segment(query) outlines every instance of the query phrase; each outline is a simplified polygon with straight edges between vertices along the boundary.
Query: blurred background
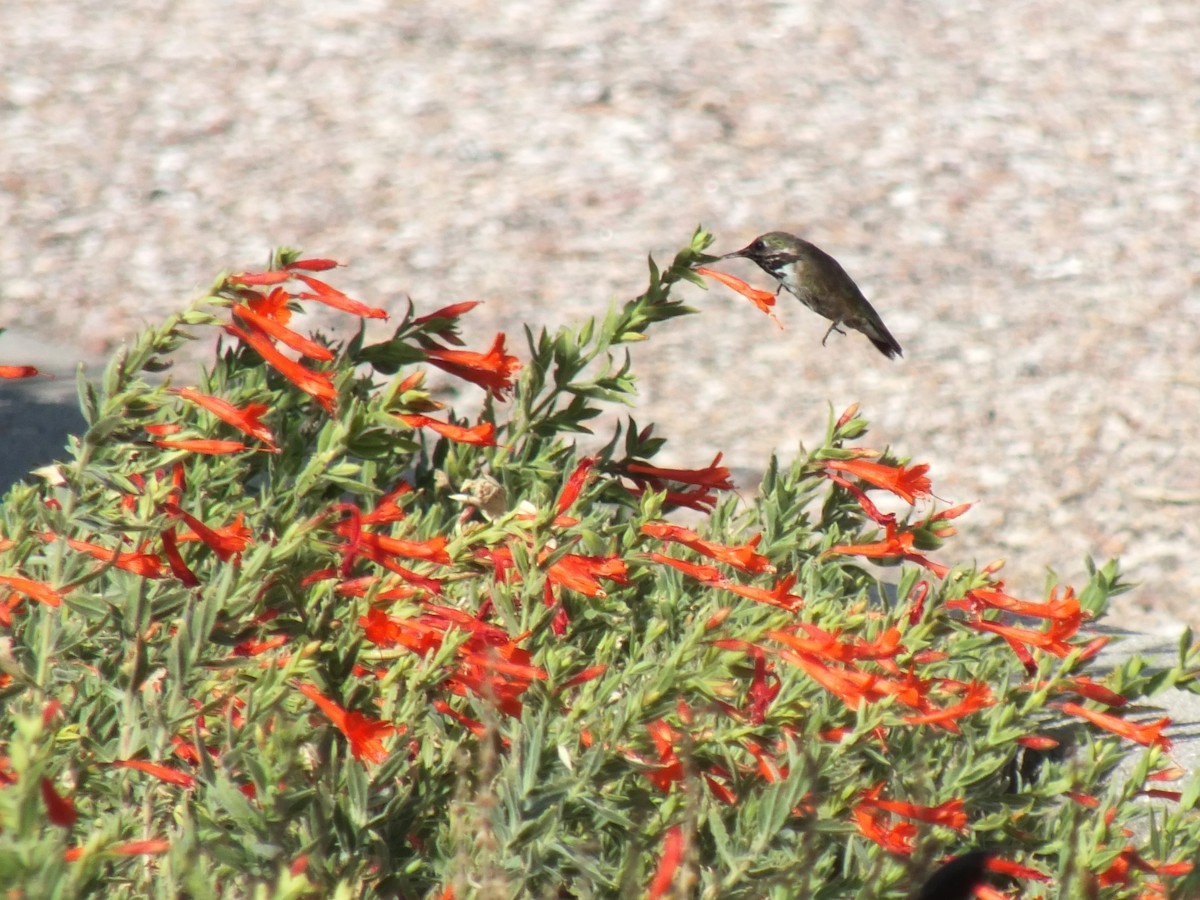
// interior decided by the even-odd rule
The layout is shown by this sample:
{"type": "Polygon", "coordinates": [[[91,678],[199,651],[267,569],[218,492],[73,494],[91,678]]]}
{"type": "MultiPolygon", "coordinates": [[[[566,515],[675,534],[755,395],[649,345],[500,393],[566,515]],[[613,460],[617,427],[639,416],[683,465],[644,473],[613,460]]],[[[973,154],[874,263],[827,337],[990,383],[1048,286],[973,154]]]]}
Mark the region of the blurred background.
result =
{"type": "MultiPolygon", "coordinates": [[[[293,3],[6,0],[0,7],[0,327],[0,363],[37,362],[61,378],[0,387],[0,456],[7,480],[54,456],[72,419],[74,365],[100,360],[124,339],[200,294],[220,270],[262,266],[272,245],[287,244],[350,263],[332,279],[354,297],[401,311],[409,298],[423,310],[466,298],[487,301],[468,317],[467,339],[481,349],[499,329],[524,356],[520,325],[574,323],[642,290],[648,253],[665,263],[702,222],[724,253],[771,229],[793,230],[840,259],[904,347],[904,360],[889,363],[859,334],[819,341],[828,323],[781,297],[782,332],[727,289],[684,289],[703,314],[668,326],[634,356],[644,401],[636,416],[670,438],[663,464],[705,465],[719,449],[750,491],[771,450],[786,458],[821,436],[830,411],[858,401],[874,428],[865,441],[931,463],[936,494],[947,502],[977,502],[939,560],[1004,558],[1011,591],[1040,595],[1049,569],[1079,582],[1085,556],[1119,556],[1138,589],[1116,601],[1118,622],[1164,634],[1200,619],[1200,99],[1200,9],[1193,0],[1043,0],[998,4],[957,0],[810,2],[650,2],[299,0],[293,3]]],[[[761,287],[775,286],[749,262],[726,266],[761,287]]]]}

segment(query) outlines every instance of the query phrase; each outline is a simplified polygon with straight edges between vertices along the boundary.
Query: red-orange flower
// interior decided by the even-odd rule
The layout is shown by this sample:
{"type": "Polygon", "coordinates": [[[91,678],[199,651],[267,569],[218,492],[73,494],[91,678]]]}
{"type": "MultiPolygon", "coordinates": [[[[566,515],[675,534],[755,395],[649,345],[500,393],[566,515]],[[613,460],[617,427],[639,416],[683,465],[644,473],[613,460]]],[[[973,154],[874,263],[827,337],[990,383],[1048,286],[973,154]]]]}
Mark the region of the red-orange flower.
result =
{"type": "Polygon", "coordinates": [[[69,828],[76,823],[77,815],[73,801],[69,798],[59,795],[50,779],[43,776],[40,782],[41,794],[51,823],[61,827],[69,828]]]}
{"type": "Polygon", "coordinates": [[[298,689],[318,706],[349,741],[352,753],[356,759],[379,763],[387,759],[388,753],[382,742],[382,738],[395,732],[395,726],[385,721],[370,718],[355,711],[347,711],[339,705],[326,697],[314,686],[307,684],[297,684],[298,689]]]}
{"type": "Polygon", "coordinates": [[[717,567],[689,562],[654,552],[647,555],[650,560],[672,567],[686,575],[706,583],[721,583],[724,579],[723,574],[717,567]]]}
{"type": "Polygon", "coordinates": [[[255,329],[243,329],[231,324],[225,326],[225,330],[234,335],[250,346],[270,365],[300,390],[310,395],[328,412],[333,413],[337,392],[332,382],[332,375],[328,372],[319,372],[308,369],[281,353],[264,333],[255,329]]]}
{"type": "Polygon", "coordinates": [[[960,733],[954,721],[996,703],[987,684],[971,681],[962,700],[947,707],[916,715],[906,716],[905,721],[911,724],[933,724],[940,725],[954,733],[960,733]]]}
{"type": "Polygon", "coordinates": [[[264,404],[248,404],[244,407],[240,408],[221,398],[204,394],[190,387],[186,387],[177,391],[182,397],[202,407],[220,419],[245,433],[262,441],[269,447],[276,449],[271,430],[260,421],[261,416],[270,408],[264,404]]]}
{"type": "Polygon", "coordinates": [[[677,825],[669,829],[664,840],[662,856],[648,890],[647,896],[648,900],[657,900],[665,894],[671,886],[684,853],[685,845],[684,835],[681,827],[677,825]]]}
{"type": "Polygon", "coordinates": [[[495,446],[495,426],[488,421],[469,427],[439,421],[428,416],[416,414],[394,414],[403,422],[413,428],[428,428],[445,437],[456,442],[480,446],[495,446]]]}
{"type": "Polygon", "coordinates": [[[1111,714],[1100,712],[1070,702],[1061,704],[1060,708],[1067,713],[1087,719],[1098,727],[1145,746],[1158,746],[1164,750],[1169,750],[1172,742],[1162,732],[1164,728],[1171,724],[1171,719],[1166,717],[1141,725],[1129,722],[1111,714]]]}
{"type": "Polygon", "coordinates": [[[596,464],[595,458],[589,457],[584,457],[579,462],[569,477],[565,486],[558,499],[556,508],[559,515],[566,512],[578,497],[586,481],[591,470],[596,464]]]}
{"type": "MultiPolygon", "coordinates": [[[[432,705],[435,710],[454,719],[474,734],[478,739],[487,736],[487,728],[482,723],[455,710],[447,703],[441,700],[435,700],[432,705]]],[[[503,743],[508,744],[510,739],[505,738],[503,743]]]]}
{"type": "Polygon", "coordinates": [[[175,502],[169,502],[163,505],[165,510],[171,516],[183,519],[191,528],[194,533],[186,533],[178,537],[178,541],[191,541],[200,540],[216,553],[224,562],[242,552],[250,543],[251,531],[243,525],[243,513],[239,512],[233,524],[216,529],[210,528],[198,519],[183,510],[175,502]]]}
{"type": "Polygon", "coordinates": [[[173,574],[187,587],[199,587],[200,581],[185,563],[178,549],[178,543],[174,526],[170,526],[161,535],[163,550],[173,574]]]}
{"type": "Polygon", "coordinates": [[[716,584],[723,589],[758,602],[776,606],[789,611],[794,611],[803,605],[803,598],[798,595],[791,594],[790,590],[797,581],[796,573],[789,573],[770,588],[760,588],[755,586],[742,584],[726,579],[721,580],[716,584]]]}
{"type": "Polygon", "coordinates": [[[885,527],[885,537],[883,541],[866,544],[848,545],[836,545],[826,552],[849,555],[858,555],[869,558],[880,558],[901,557],[924,567],[939,577],[943,577],[949,573],[949,568],[928,559],[915,550],[915,535],[910,532],[898,532],[894,523],[888,521],[885,527]]]}
{"type": "Polygon", "coordinates": [[[315,293],[302,293],[297,296],[303,299],[313,299],[330,307],[364,318],[377,318],[388,319],[388,313],[383,309],[369,306],[351,298],[327,284],[309,276],[301,275],[295,276],[310,287],[315,293]]]}
{"type": "Polygon", "coordinates": [[[360,553],[363,546],[375,549],[386,555],[429,561],[444,565],[450,564],[452,560],[445,549],[447,542],[446,537],[436,536],[423,540],[408,540],[363,530],[355,531],[351,521],[347,520],[334,526],[334,531],[340,535],[349,538],[355,544],[354,551],[360,553]]]}
{"type": "Polygon", "coordinates": [[[338,267],[340,264],[336,260],[323,258],[311,258],[309,259],[297,260],[291,263],[286,264],[284,268],[291,271],[299,270],[304,271],[323,271],[338,267]]]}
{"type": "MultiPolygon", "coordinates": [[[[257,312],[250,306],[236,305],[231,308],[232,314],[245,322],[248,327],[257,329],[303,355],[312,359],[325,362],[333,360],[334,354],[328,348],[288,328],[277,319],[257,312]]],[[[275,291],[287,296],[279,287],[275,291]]]]}
{"type": "Polygon", "coordinates": [[[885,785],[881,782],[864,792],[862,806],[874,807],[906,818],[927,823],[940,825],[957,830],[965,829],[969,819],[963,810],[964,800],[956,798],[934,806],[926,806],[909,802],[882,799],[880,795],[885,785]]]}
{"type": "Polygon", "coordinates": [[[713,278],[751,301],[755,306],[768,315],[782,328],[782,325],[771,310],[776,301],[775,293],[755,289],[740,279],[732,275],[705,267],[697,267],[693,270],[699,274],[713,278]]]}
{"type": "Polygon", "coordinates": [[[902,822],[892,825],[887,815],[878,813],[871,804],[864,803],[857,806],[852,810],[855,823],[861,833],[890,852],[899,855],[911,855],[915,848],[914,842],[918,828],[910,822],[902,822]]]}
{"type": "Polygon", "coordinates": [[[107,852],[124,856],[147,855],[155,855],[167,852],[170,848],[170,843],[168,839],[159,838],[126,842],[108,847],[107,852]]]}
{"type": "MultiPolygon", "coordinates": [[[[436,320],[455,320],[479,305],[483,301],[461,301],[438,309],[430,313],[412,319],[412,325],[417,326],[436,320]]],[[[439,331],[446,339],[451,339],[447,332],[439,331]]],[[[460,343],[455,337],[453,342],[460,343]]]]}
{"type": "Polygon", "coordinates": [[[195,787],[195,778],[189,774],[167,766],[143,760],[131,760],[116,760],[112,761],[113,766],[139,770],[151,775],[165,782],[188,788],[195,787]]]}
{"type": "Polygon", "coordinates": [[[1042,631],[1005,625],[981,619],[969,620],[967,624],[978,630],[991,632],[1001,635],[1015,648],[1018,644],[1028,645],[1052,654],[1060,658],[1064,658],[1079,648],[1068,640],[1076,634],[1080,624],[1080,620],[1051,620],[1046,630],[1042,631]]]}
{"type": "Polygon", "coordinates": [[[281,270],[276,270],[267,272],[251,273],[241,273],[230,275],[229,280],[243,285],[260,286],[266,286],[284,283],[292,277],[291,273],[281,270]]]}
{"type": "Polygon", "coordinates": [[[637,462],[630,462],[623,465],[621,470],[630,477],[654,480],[669,480],[689,484],[701,485],[718,490],[731,490],[735,487],[730,478],[729,468],[719,464],[723,454],[718,452],[710,466],[694,469],[661,467],[637,462]]]}
{"type": "Polygon", "coordinates": [[[235,453],[251,449],[242,442],[230,440],[204,439],[182,439],[178,440],[166,439],[156,439],[150,443],[165,449],[178,449],[196,453],[212,455],[223,455],[235,453]]]}
{"type": "Polygon", "coordinates": [[[42,373],[34,366],[22,365],[0,365],[0,378],[9,379],[18,379],[34,377],[42,373]]]}
{"type": "Polygon", "coordinates": [[[863,459],[848,459],[844,460],[827,460],[824,465],[828,468],[849,473],[873,485],[890,491],[911,504],[919,497],[927,496],[931,488],[931,482],[925,474],[929,470],[929,465],[905,466],[890,466],[863,459]]]}
{"type": "Polygon", "coordinates": [[[627,567],[624,561],[615,555],[606,557],[567,554],[551,564],[547,570],[547,577],[551,582],[577,591],[591,597],[607,597],[598,580],[604,578],[620,584],[627,584],[627,567]]]}
{"type": "Polygon", "coordinates": [[[514,375],[522,367],[518,359],[505,353],[505,334],[499,333],[495,338],[492,347],[485,353],[449,349],[435,346],[425,350],[427,357],[432,364],[451,374],[476,384],[498,399],[502,399],[513,386],[514,375]]]}
{"type": "MultiPolygon", "coordinates": [[[[111,562],[116,567],[150,579],[163,578],[163,562],[156,554],[145,552],[145,544],[136,552],[120,552],[81,540],[70,538],[62,538],[72,549],[84,553],[104,562],[111,562]]],[[[58,537],[48,531],[44,536],[49,540],[58,537]]]]}
{"type": "Polygon", "coordinates": [[[265,295],[252,293],[246,299],[250,308],[263,317],[267,317],[285,326],[290,320],[293,311],[287,306],[291,296],[286,292],[273,290],[265,295]]]}
{"type": "Polygon", "coordinates": [[[59,606],[63,596],[49,585],[19,576],[6,576],[0,575],[0,584],[5,584],[14,590],[28,597],[53,607],[59,606]]]}
{"type": "Polygon", "coordinates": [[[702,539],[698,533],[684,527],[663,522],[653,522],[642,525],[640,529],[642,533],[659,539],[681,543],[703,555],[749,573],[761,573],[775,571],[767,558],[756,553],[755,550],[762,538],[761,534],[756,535],[746,544],[734,548],[702,539]]]}
{"type": "Polygon", "coordinates": [[[412,492],[412,486],[405,482],[401,482],[399,486],[382,497],[376,504],[373,510],[361,514],[361,521],[365,524],[383,524],[401,520],[405,517],[406,513],[397,501],[402,497],[412,492]]]}

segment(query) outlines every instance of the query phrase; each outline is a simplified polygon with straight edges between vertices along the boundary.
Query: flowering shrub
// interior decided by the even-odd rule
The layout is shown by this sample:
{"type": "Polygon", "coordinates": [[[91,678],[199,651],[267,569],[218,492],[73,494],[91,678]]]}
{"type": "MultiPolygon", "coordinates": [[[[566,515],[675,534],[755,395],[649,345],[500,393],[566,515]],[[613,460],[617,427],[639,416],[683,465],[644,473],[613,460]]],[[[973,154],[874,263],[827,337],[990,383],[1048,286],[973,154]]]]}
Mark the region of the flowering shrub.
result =
{"type": "Polygon", "coordinates": [[[994,572],[932,560],[964,508],[934,506],[926,467],[856,446],[867,426],[853,409],[832,417],[820,446],[790,461],[770,460],[758,497],[739,501],[720,456],[701,468],[663,468],[652,462],[664,441],[631,420],[587,456],[574,443],[607,404],[632,402],[634,377],[619,348],[689,310],[671,293],[712,273],[769,311],[773,297],[704,267],[709,236],[700,231],[665,272],[652,265],[646,293],[575,330],[534,333],[520,362],[500,334],[485,352],[462,348],[457,323],[474,303],[403,315],[390,340],[307,338],[288,326],[298,302],[320,302],[360,318],[386,316],[327,284],[332,263],[281,250],[266,271],[222,277],[205,299],[115,356],[99,385],[79,386],[88,428],[38,483],[14,486],[0,508],[0,883],[14,896],[437,896],[905,897],[946,857],[980,847],[992,855],[978,897],[1197,897],[1198,782],[1172,764],[1165,720],[1137,710],[1140,699],[1167,685],[1191,685],[1199,659],[1185,637],[1176,669],[1154,673],[1136,659],[1104,674],[1093,671],[1102,640],[1082,630],[1121,586],[1115,564],[1094,568],[1085,588],[1056,587],[1038,601],[1009,596],[994,572]],[[216,362],[195,387],[149,381],[193,330],[224,329],[216,362]],[[423,384],[430,365],[483,389],[481,411],[448,410],[423,384]],[[682,525],[671,509],[698,510],[682,525]]]}

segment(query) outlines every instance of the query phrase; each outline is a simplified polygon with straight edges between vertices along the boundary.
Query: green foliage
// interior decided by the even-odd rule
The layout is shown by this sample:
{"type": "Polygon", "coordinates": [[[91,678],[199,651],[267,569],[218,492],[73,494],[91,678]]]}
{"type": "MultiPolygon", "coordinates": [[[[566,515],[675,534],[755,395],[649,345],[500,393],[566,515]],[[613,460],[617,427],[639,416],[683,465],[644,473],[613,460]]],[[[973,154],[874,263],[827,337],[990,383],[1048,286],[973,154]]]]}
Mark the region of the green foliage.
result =
{"type": "MultiPolygon", "coordinates": [[[[671,296],[682,281],[698,286],[710,236],[700,231],[664,272],[652,262],[646,293],[577,328],[527,333],[529,354],[519,371],[500,340],[486,353],[457,350],[459,307],[420,316],[410,307],[388,341],[317,341],[299,362],[269,363],[245,336],[224,344],[193,393],[153,379],[192,330],[230,324],[252,332],[247,306],[286,329],[286,306],[310,299],[377,316],[311,277],[328,265],[281,250],[266,273],[219,278],[208,297],[115,356],[99,384],[79,383],[87,428],[46,480],[14,486],[0,507],[0,885],[14,896],[154,896],[607,897],[644,895],[657,872],[676,897],[904,898],[941,857],[978,846],[1034,872],[993,878],[1025,896],[1137,896],[1162,879],[1177,897],[1200,893],[1198,876],[1154,867],[1196,856],[1198,779],[1184,783],[1180,800],[1147,801],[1150,774],[1170,768],[1165,739],[1152,728],[1120,737],[1063,703],[1116,716],[1157,689],[1195,683],[1197,651],[1184,640],[1177,668],[1159,673],[1134,660],[1095,682],[1080,680],[1097,650],[1078,631],[1122,586],[1115,563],[1096,568],[1078,598],[1066,588],[1035,604],[1009,597],[991,572],[931,561],[961,510],[927,510],[925,469],[851,446],[868,428],[854,412],[832,417],[818,448],[769,463],[757,498],[738,500],[718,459],[698,470],[662,469],[651,462],[665,442],[631,418],[588,458],[575,445],[608,404],[633,405],[634,376],[622,347],[690,309],[671,296]],[[421,379],[432,364],[485,389],[477,417],[442,410],[421,379]],[[705,513],[695,533],[664,517],[680,506],[705,513]],[[866,493],[907,499],[885,514],[866,493]]],[[[262,330],[259,341],[294,339],[262,330]]]]}

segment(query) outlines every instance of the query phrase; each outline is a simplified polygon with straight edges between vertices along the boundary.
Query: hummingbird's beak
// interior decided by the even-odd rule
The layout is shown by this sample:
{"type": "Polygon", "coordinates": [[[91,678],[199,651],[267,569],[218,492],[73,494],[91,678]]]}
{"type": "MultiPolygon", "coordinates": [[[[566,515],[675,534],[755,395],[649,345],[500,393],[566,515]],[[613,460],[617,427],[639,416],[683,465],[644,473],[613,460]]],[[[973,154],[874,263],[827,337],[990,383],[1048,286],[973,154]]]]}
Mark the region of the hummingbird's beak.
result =
{"type": "Polygon", "coordinates": [[[746,251],[750,248],[743,248],[740,250],[725,254],[717,259],[721,260],[733,258],[745,257],[746,251]]]}

